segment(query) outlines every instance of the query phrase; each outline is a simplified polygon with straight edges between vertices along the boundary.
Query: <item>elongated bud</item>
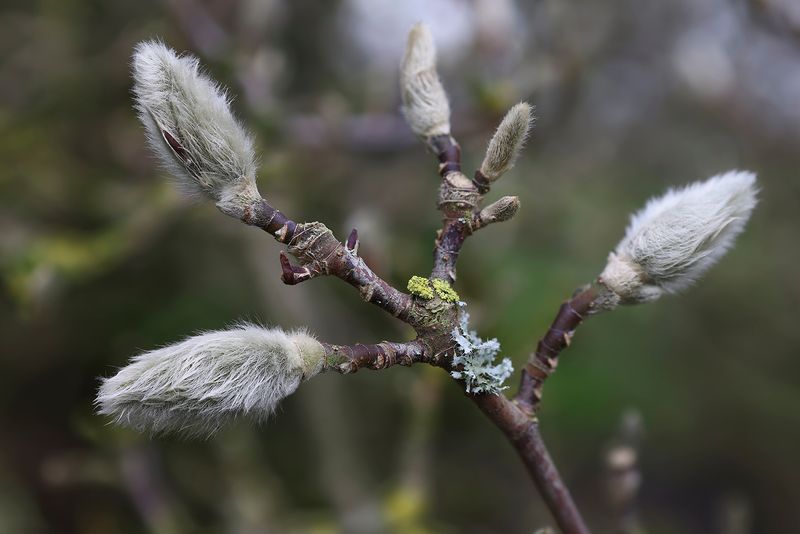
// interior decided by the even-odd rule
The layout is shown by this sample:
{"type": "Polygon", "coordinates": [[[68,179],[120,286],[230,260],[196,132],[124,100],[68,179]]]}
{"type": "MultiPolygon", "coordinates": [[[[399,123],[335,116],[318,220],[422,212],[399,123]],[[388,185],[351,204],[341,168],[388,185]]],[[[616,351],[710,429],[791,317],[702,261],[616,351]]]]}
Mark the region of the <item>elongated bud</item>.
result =
{"type": "Polygon", "coordinates": [[[180,56],[158,41],[141,42],[135,49],[132,67],[134,82],[135,107],[147,133],[149,144],[169,172],[176,177],[180,186],[185,190],[205,195],[216,201],[218,207],[228,215],[241,218],[246,208],[261,198],[255,183],[256,166],[252,140],[233,115],[225,91],[212,80],[200,72],[198,60],[191,56],[180,56]]]}
{"type": "Polygon", "coordinates": [[[423,138],[450,134],[450,110],[447,96],[436,71],[436,53],[433,39],[428,27],[418,22],[409,33],[405,54],[402,61],[400,79],[403,104],[403,112],[408,123],[415,134],[423,138]]]}
{"type": "Polygon", "coordinates": [[[111,378],[103,379],[96,401],[101,414],[112,416],[117,424],[155,433],[175,432],[192,436],[209,436],[230,420],[242,414],[263,421],[274,411],[280,400],[294,392],[301,382],[317,374],[322,368],[324,361],[324,347],[305,332],[290,332],[243,324],[235,329],[209,332],[160,349],[140,354],[111,378]]]}
{"type": "Polygon", "coordinates": [[[512,168],[526,140],[533,121],[532,108],[527,102],[520,102],[511,108],[506,114],[489,143],[486,154],[479,171],[485,181],[490,182],[496,181],[506,172],[512,168]]]}
{"type": "Polygon", "coordinates": [[[610,291],[613,297],[601,305],[607,309],[612,308],[618,303],[631,304],[652,301],[666,293],[675,293],[687,288],[723,256],[743,229],[757,201],[756,177],[752,172],[731,171],[679,189],[669,190],[665,195],[650,200],[643,209],[632,216],[624,238],[610,255],[608,262],[598,281],[610,291]]]}
{"type": "Polygon", "coordinates": [[[482,224],[490,224],[496,222],[502,222],[511,219],[517,212],[520,206],[519,198],[515,196],[505,196],[482,209],[479,213],[478,217],[482,224]]]}

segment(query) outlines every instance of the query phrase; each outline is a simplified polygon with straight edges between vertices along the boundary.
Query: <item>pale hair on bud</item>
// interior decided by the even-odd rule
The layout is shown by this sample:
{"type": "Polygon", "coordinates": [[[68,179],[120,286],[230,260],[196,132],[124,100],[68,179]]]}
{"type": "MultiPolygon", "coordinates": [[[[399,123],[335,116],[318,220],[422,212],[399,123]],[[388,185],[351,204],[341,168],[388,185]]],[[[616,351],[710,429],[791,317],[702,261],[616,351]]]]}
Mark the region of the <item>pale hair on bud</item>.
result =
{"type": "Polygon", "coordinates": [[[322,371],[324,361],[324,347],[307,333],[301,331],[289,332],[244,324],[229,330],[211,331],[162,348],[138,355],[115,375],[103,380],[96,399],[99,413],[113,417],[116,423],[142,431],[209,437],[229,421],[241,415],[263,421],[273,412],[281,400],[295,391],[302,382],[322,371]]]}
{"type": "Polygon", "coordinates": [[[223,88],[201,72],[198,60],[191,55],[180,55],[156,40],[139,43],[135,50],[132,63],[135,103],[139,118],[145,127],[149,144],[169,172],[176,177],[181,188],[192,193],[200,193],[213,199],[224,213],[241,219],[246,208],[261,199],[255,181],[256,165],[252,139],[232,114],[229,100],[223,88]]]}
{"type": "Polygon", "coordinates": [[[650,200],[643,209],[632,216],[624,238],[610,255],[608,262],[598,281],[610,290],[612,297],[600,305],[608,310],[618,304],[632,304],[651,301],[666,293],[676,293],[690,286],[724,255],[744,228],[757,202],[756,175],[745,171],[729,171],[704,181],[691,184],[682,188],[669,190],[665,195],[650,200]]]}
{"type": "Polygon", "coordinates": [[[423,138],[450,134],[450,110],[447,96],[438,76],[436,68],[436,52],[433,38],[428,28],[423,23],[418,23],[410,31],[404,56],[401,66],[400,81],[404,115],[409,125],[415,134],[423,138]]]}
{"type": "Polygon", "coordinates": [[[486,154],[479,171],[488,182],[494,182],[513,167],[526,140],[533,122],[533,109],[527,102],[520,102],[511,108],[504,117],[488,145],[486,154]]]}
{"type": "Polygon", "coordinates": [[[516,196],[504,196],[491,204],[483,208],[479,213],[478,218],[484,224],[490,224],[496,222],[501,222],[509,220],[516,214],[520,206],[520,199],[516,196]]]}

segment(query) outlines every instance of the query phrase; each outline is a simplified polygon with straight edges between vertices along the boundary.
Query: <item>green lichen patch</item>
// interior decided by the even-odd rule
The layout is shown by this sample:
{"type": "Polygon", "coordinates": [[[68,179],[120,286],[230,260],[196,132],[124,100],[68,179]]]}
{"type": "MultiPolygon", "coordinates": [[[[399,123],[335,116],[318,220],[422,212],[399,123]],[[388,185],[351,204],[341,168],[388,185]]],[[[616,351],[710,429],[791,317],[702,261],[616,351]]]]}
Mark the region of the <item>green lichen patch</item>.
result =
{"type": "Polygon", "coordinates": [[[419,276],[412,276],[408,282],[407,289],[414,295],[426,300],[430,300],[434,298],[435,295],[434,290],[431,286],[431,282],[426,278],[419,276]]]}
{"type": "Polygon", "coordinates": [[[455,291],[446,280],[435,279],[431,282],[436,293],[440,298],[446,302],[458,302],[460,298],[456,291],[455,291]]]}

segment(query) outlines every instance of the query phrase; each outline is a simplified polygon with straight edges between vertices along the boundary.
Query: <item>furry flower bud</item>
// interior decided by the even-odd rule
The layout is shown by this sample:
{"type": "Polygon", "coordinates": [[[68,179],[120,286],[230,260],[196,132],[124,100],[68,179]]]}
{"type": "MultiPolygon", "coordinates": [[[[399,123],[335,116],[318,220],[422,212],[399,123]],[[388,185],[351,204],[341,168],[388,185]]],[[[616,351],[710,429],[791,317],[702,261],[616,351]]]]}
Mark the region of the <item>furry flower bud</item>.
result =
{"type": "Polygon", "coordinates": [[[496,222],[501,222],[509,220],[516,214],[520,206],[519,198],[515,196],[505,196],[482,209],[479,213],[478,219],[484,224],[490,224],[496,222]]]}
{"type": "Polygon", "coordinates": [[[224,213],[238,218],[242,217],[246,208],[261,198],[255,183],[256,164],[252,140],[233,115],[225,91],[212,80],[201,72],[198,60],[189,55],[179,56],[171,49],[156,41],[142,42],[136,47],[132,63],[135,103],[139,118],[145,127],[150,147],[184,190],[205,195],[213,199],[224,213]]]}
{"type": "Polygon", "coordinates": [[[304,332],[290,332],[250,325],[243,325],[232,329],[205,333],[165,347],[138,355],[114,376],[103,380],[96,401],[101,414],[112,416],[116,423],[142,431],[158,433],[178,432],[187,435],[210,436],[228,421],[240,415],[247,415],[264,421],[275,409],[280,400],[294,392],[301,382],[319,373],[324,364],[324,347],[313,338],[304,332]]]}
{"type": "Polygon", "coordinates": [[[423,138],[450,134],[450,110],[447,96],[436,71],[436,53],[433,39],[428,27],[418,22],[409,33],[405,54],[402,61],[400,77],[403,112],[408,123],[415,134],[423,138]]]}
{"type": "Polygon", "coordinates": [[[732,171],[677,189],[669,190],[665,195],[650,200],[643,209],[632,216],[624,238],[610,255],[608,262],[598,281],[611,291],[614,298],[603,305],[607,309],[618,304],[633,304],[655,300],[665,293],[674,293],[685,289],[700,277],[723,256],[743,229],[757,201],[756,175],[750,172],[732,171]]]}
{"type": "Polygon", "coordinates": [[[513,167],[520,152],[528,136],[533,121],[532,108],[527,102],[520,102],[511,108],[501,122],[489,143],[485,157],[479,170],[487,182],[494,182],[513,167]]]}

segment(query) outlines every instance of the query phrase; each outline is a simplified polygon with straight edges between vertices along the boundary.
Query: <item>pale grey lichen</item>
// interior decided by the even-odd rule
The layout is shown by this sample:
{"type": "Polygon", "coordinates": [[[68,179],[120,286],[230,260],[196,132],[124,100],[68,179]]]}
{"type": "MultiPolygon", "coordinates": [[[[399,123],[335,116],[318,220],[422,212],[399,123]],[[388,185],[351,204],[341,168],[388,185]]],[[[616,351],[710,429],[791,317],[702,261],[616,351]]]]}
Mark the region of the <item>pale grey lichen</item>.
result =
{"type": "Polygon", "coordinates": [[[456,370],[450,371],[453,378],[464,380],[467,393],[478,393],[497,394],[506,389],[505,382],[513,372],[512,362],[507,358],[503,358],[499,363],[495,363],[500,351],[500,343],[495,339],[485,340],[479,337],[476,332],[469,329],[469,314],[462,309],[459,320],[459,326],[453,330],[452,335],[453,339],[456,343],[456,354],[453,358],[452,364],[456,370]]]}

